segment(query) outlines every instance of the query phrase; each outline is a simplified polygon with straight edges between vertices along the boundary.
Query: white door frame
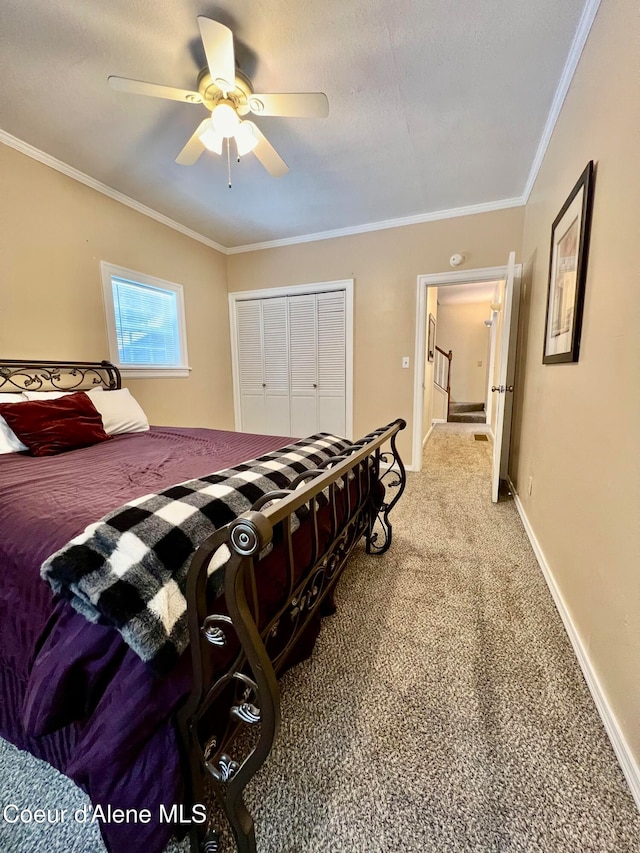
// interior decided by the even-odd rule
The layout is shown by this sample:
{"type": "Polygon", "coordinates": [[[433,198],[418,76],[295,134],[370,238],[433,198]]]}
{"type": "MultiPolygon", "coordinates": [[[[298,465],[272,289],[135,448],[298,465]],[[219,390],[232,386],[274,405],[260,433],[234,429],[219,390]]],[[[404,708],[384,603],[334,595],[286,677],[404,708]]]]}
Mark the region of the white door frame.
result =
{"type": "Polygon", "coordinates": [[[242,426],[237,344],[236,303],[240,301],[327,292],[339,290],[345,290],[345,328],[346,334],[345,349],[346,373],[345,378],[346,438],[353,440],[353,372],[354,350],[354,279],[334,281],[232,292],[228,294],[229,300],[230,340],[231,348],[235,431],[241,431],[242,426]]]}
{"type": "MultiPolygon", "coordinates": [[[[494,281],[506,278],[508,266],[502,266],[444,273],[421,275],[417,276],[416,311],[416,332],[414,362],[414,380],[413,430],[411,470],[420,471],[422,464],[422,444],[423,412],[425,365],[427,288],[435,286],[453,285],[494,281]]],[[[515,278],[521,278],[522,266],[518,263],[515,267],[515,278]]]]}
{"type": "Polygon", "coordinates": [[[492,424],[493,406],[493,395],[491,391],[493,384],[493,376],[495,368],[497,341],[496,329],[498,318],[498,311],[492,309],[491,314],[490,343],[490,348],[489,363],[485,393],[487,397],[486,410],[486,423],[493,438],[492,424]]]}

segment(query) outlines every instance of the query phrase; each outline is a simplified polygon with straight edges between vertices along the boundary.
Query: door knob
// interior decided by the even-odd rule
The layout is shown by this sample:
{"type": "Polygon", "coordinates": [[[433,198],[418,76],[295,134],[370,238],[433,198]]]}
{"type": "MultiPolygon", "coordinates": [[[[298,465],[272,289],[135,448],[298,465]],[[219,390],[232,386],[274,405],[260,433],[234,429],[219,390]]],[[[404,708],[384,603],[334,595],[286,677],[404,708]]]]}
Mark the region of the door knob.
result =
{"type": "Polygon", "coordinates": [[[491,391],[494,392],[499,392],[500,390],[501,389],[497,386],[492,386],[491,391]]]}
{"type": "Polygon", "coordinates": [[[506,390],[509,392],[513,392],[514,390],[514,386],[512,385],[508,386],[507,386],[506,390]]]}

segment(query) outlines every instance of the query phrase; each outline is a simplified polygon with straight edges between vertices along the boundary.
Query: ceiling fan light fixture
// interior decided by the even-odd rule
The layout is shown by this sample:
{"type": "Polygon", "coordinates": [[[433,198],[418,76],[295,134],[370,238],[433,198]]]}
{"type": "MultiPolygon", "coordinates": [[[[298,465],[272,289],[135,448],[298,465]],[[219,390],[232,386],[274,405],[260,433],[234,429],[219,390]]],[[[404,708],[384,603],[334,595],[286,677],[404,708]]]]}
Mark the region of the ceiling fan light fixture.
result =
{"type": "Polygon", "coordinates": [[[210,119],[205,125],[203,130],[199,135],[199,139],[208,150],[221,155],[224,136],[216,131],[213,126],[210,119]]]}
{"type": "Polygon", "coordinates": [[[231,103],[223,101],[214,107],[211,118],[212,126],[215,132],[226,138],[234,136],[240,122],[238,115],[234,107],[231,103]]]}
{"type": "Polygon", "coordinates": [[[235,139],[237,148],[238,156],[243,156],[253,150],[259,142],[254,132],[254,125],[248,121],[241,121],[235,133],[235,139]]]}
{"type": "Polygon", "coordinates": [[[230,83],[225,79],[220,77],[216,77],[213,81],[216,86],[222,91],[226,94],[233,91],[235,87],[235,83],[230,83]]]}
{"type": "Polygon", "coordinates": [[[234,37],[228,26],[199,14],[197,21],[206,61],[197,78],[196,91],[110,75],[108,79],[109,86],[119,91],[194,104],[203,104],[210,112],[196,127],[174,161],[181,166],[190,166],[196,163],[206,149],[221,155],[227,139],[227,161],[230,169],[230,150],[229,139],[234,138],[238,157],[252,151],[259,162],[272,177],[279,177],[287,173],[288,166],[259,128],[251,122],[242,122],[249,113],[277,117],[326,117],[330,111],[327,96],[322,92],[274,93],[255,94],[250,79],[235,63],[234,37]]]}
{"type": "Polygon", "coordinates": [[[255,96],[251,96],[248,100],[248,105],[251,111],[257,114],[263,113],[264,109],[264,103],[259,98],[255,96]]]}

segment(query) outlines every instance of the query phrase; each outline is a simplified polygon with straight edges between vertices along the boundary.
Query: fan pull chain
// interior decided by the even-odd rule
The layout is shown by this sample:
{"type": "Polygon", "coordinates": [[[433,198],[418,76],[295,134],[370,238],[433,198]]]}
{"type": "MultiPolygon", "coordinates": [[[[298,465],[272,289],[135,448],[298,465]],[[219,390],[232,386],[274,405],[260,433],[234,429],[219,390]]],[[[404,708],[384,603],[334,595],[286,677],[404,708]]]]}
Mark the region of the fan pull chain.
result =
{"type": "Polygon", "coordinates": [[[228,172],[228,187],[232,189],[231,177],[230,154],[230,144],[228,136],[226,139],[227,149],[228,172]]]}

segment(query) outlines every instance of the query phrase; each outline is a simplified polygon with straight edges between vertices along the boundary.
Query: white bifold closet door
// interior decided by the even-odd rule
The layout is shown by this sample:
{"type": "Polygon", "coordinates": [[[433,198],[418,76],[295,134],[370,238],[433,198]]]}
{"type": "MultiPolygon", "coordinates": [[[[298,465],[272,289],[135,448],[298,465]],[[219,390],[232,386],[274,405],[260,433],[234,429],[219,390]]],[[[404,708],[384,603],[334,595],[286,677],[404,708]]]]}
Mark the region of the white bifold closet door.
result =
{"type": "Polygon", "coordinates": [[[239,378],[243,431],[286,436],[290,434],[289,395],[289,370],[286,297],[264,300],[251,300],[237,303],[237,342],[239,378]]]}
{"type": "Polygon", "coordinates": [[[294,436],[308,436],[318,431],[318,402],[317,339],[318,327],[316,315],[316,294],[289,297],[290,363],[291,388],[290,393],[291,431],[294,436]]]}
{"type": "Polygon", "coordinates": [[[346,435],[346,363],[345,290],[317,294],[317,323],[318,429],[340,436],[346,435]]]}
{"type": "Polygon", "coordinates": [[[344,291],[331,292],[289,297],[290,367],[291,431],[294,436],[304,436],[319,431],[331,432],[338,435],[344,435],[346,430],[345,392],[346,388],[346,360],[345,295],[344,291]]]}
{"type": "Polygon", "coordinates": [[[346,360],[345,291],[333,291],[295,296],[247,300],[236,304],[237,346],[241,417],[243,431],[296,436],[300,437],[323,431],[344,435],[346,431],[346,360]]]}
{"type": "Polygon", "coordinates": [[[262,321],[262,307],[260,299],[236,303],[237,352],[240,404],[242,415],[242,431],[258,433],[264,432],[265,419],[262,321]]]}
{"type": "Polygon", "coordinates": [[[289,403],[289,363],[287,299],[283,297],[262,300],[264,363],[264,406],[264,427],[261,431],[267,434],[287,436],[291,434],[289,403]]]}

